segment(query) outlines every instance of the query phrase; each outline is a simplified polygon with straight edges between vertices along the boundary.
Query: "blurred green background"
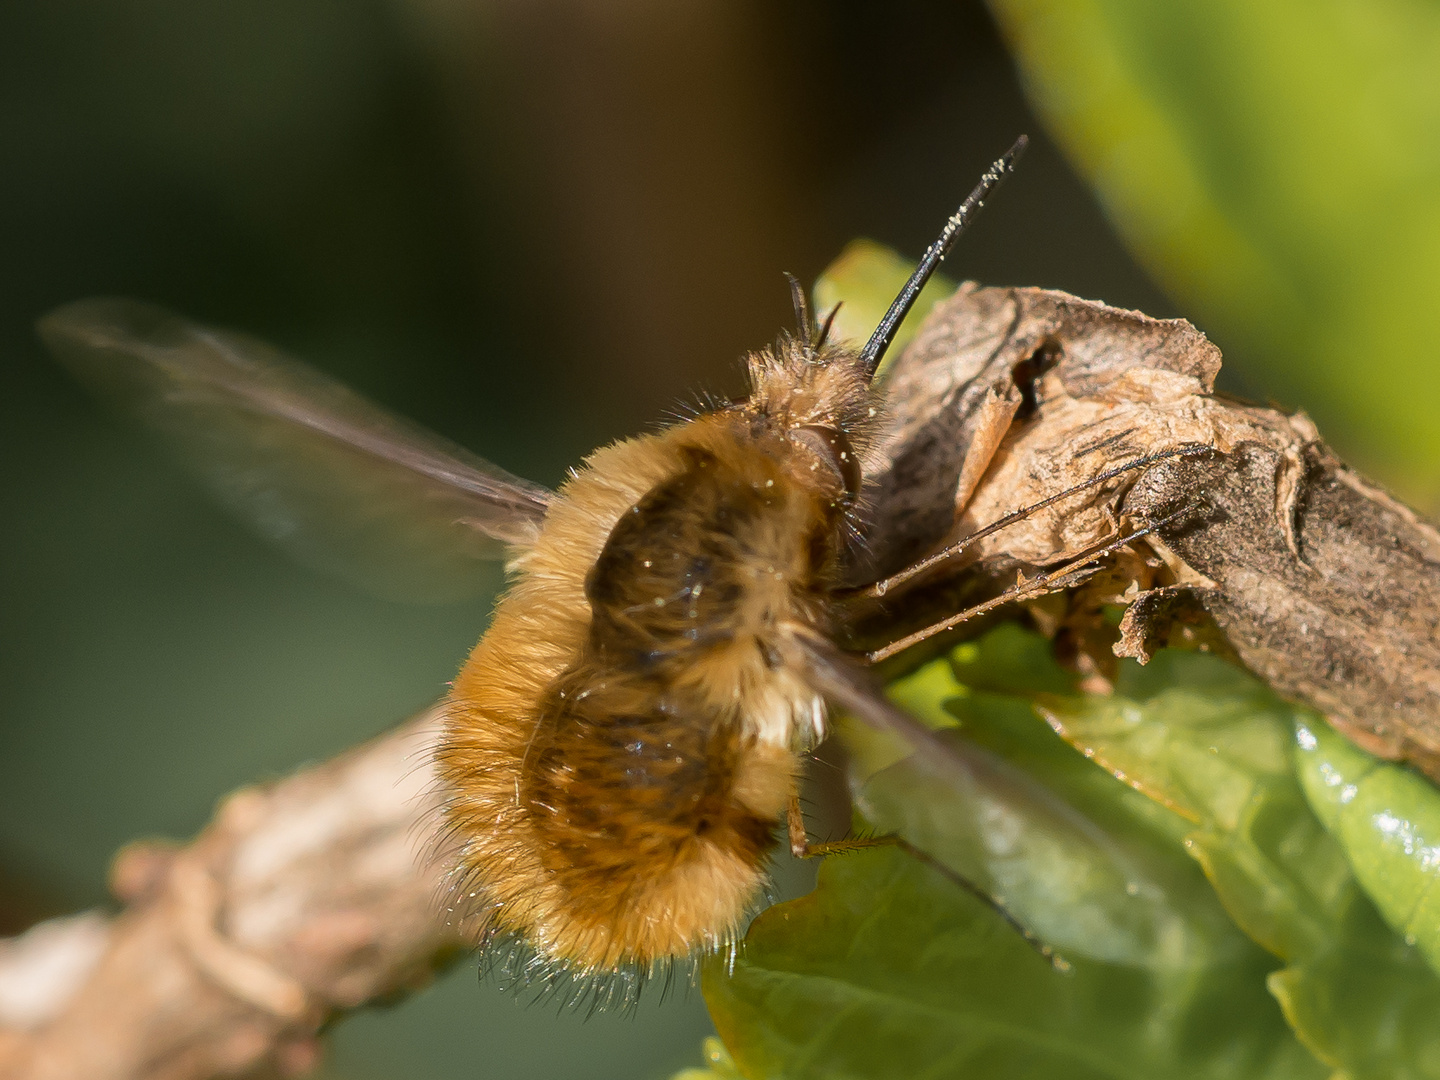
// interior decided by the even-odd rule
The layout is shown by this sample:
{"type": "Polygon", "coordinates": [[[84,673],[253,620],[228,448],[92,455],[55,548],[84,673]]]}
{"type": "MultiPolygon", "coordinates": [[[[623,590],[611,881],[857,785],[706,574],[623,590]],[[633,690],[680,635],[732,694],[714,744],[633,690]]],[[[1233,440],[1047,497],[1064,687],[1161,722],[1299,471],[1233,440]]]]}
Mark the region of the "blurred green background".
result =
{"type": "MultiPolygon", "coordinates": [[[[792,321],[782,270],[810,279],[857,234],[916,255],[987,163],[1023,130],[1036,140],[1022,167],[954,255],[947,273],[998,284],[1043,285],[1199,323],[1227,351],[1229,388],[1310,408],[1342,451],[1423,503],[1440,491],[1440,377],[1427,333],[1437,294],[1437,118],[1434,5],[1377,3],[1374,31],[1358,6],[1169,6],[996,2],[1044,118],[1032,116],[993,16],[980,3],[592,0],[230,0],[219,2],[59,0],[0,6],[0,783],[0,932],[49,914],[103,902],[108,856],[135,835],[191,835],[226,790],[331,755],[433,701],[483,628],[487,605],[420,608],[381,603],[289,564],[213,509],[159,450],[92,404],[41,354],[31,324],[54,304],[97,293],[131,294],[267,338],[516,472],[552,484],[591,447],[650,425],[698,389],[736,390],[738,356],[792,321]],[[1165,292],[1140,269],[1040,121],[1051,125],[1165,292]],[[1319,47],[1343,31],[1366,52],[1347,66],[1319,47]],[[1306,94],[1317,73],[1336,72],[1333,99],[1306,94]],[[1382,145],[1355,170],[1356,130],[1382,145]],[[1269,67],[1265,34],[1285,44],[1287,66],[1269,67]],[[1358,280],[1371,282],[1365,304],[1345,305],[1358,280]],[[1405,398],[1399,421],[1384,411],[1399,386],[1405,398]],[[1396,96],[1414,107],[1396,120],[1385,111],[1396,96]]],[[[708,1022],[697,994],[590,1021],[525,1007],[478,980],[469,962],[417,999],[340,1025],[328,1068],[334,1077],[654,1077],[695,1059],[708,1022]]]]}

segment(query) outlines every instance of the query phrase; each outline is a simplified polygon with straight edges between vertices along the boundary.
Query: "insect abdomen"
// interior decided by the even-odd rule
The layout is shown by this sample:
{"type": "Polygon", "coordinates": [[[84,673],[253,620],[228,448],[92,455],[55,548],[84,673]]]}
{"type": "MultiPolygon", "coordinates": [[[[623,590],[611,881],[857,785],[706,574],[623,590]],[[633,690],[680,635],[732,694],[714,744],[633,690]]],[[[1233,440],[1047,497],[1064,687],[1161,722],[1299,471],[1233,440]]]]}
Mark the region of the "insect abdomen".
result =
{"type": "Polygon", "coordinates": [[[572,906],[565,931],[567,950],[608,967],[618,960],[678,955],[719,944],[737,925],[762,883],[776,820],[794,765],[787,753],[757,747],[731,727],[714,727],[702,706],[666,684],[582,665],[559,682],[543,729],[527,760],[521,792],[548,878],[572,906]],[[780,793],[780,805],[752,807],[741,796],[754,787],[780,793]]]}
{"type": "Polygon", "coordinates": [[[792,748],[813,742],[808,693],[791,686],[775,661],[777,639],[788,620],[814,621],[818,614],[819,581],[833,545],[833,526],[814,499],[785,475],[776,460],[741,441],[720,451],[690,444],[679,449],[687,468],[653,489],[616,523],[585,584],[592,615],[586,653],[597,662],[646,673],[690,689],[705,708],[694,721],[713,724],[727,719],[767,741],[792,748]],[[805,714],[797,731],[791,713],[805,714]]]}

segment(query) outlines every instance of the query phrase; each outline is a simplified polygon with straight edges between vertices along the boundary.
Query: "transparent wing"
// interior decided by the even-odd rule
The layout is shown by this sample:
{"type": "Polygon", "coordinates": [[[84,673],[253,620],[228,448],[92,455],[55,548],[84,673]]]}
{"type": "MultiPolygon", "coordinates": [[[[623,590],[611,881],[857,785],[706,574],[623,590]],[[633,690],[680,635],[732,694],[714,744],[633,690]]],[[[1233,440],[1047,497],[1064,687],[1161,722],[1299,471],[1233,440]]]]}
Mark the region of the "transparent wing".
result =
{"type": "Polygon", "coordinates": [[[513,476],[460,447],[384,411],[332,379],[253,338],[192,323],[159,307],[129,300],[93,299],[62,306],[39,321],[40,336],[57,358],[84,383],[162,435],[231,511],[304,563],[330,571],[381,595],[424,601],[460,600],[494,583],[483,561],[503,557],[507,546],[532,543],[553,494],[546,489],[513,476]]]}
{"type": "Polygon", "coordinates": [[[802,629],[789,638],[790,659],[804,672],[811,687],[831,702],[874,730],[898,736],[913,749],[913,764],[958,791],[973,791],[978,783],[993,790],[1006,791],[1111,852],[1118,859],[1125,859],[1111,840],[1096,824],[1016,766],[968,740],[949,738],[930,728],[889,700],[873,675],[827,640],[802,629]]]}

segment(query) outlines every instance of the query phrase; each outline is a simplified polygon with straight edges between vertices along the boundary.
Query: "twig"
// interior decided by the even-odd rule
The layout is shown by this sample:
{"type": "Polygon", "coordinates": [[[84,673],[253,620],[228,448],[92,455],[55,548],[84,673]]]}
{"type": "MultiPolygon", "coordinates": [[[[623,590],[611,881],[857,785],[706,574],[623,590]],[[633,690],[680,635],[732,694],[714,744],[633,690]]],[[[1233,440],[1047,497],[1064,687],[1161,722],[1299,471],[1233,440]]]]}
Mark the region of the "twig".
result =
{"type": "Polygon", "coordinates": [[[17,1080],[185,1080],[269,1072],[298,1076],[318,1061],[321,1025],[341,1012],[424,985],[461,943],[440,914],[439,870],[426,851],[430,773],[427,751],[438,729],[432,712],[350,752],[270,786],[245,788],[228,797],[209,826],[188,846],[130,845],[117,856],[111,883],[127,907],[113,919],[94,914],[54,920],[0,946],[0,1076],[17,1080]]]}
{"type": "Polygon", "coordinates": [[[1218,626],[1233,654],[1277,690],[1318,709],[1354,741],[1384,758],[1407,760],[1440,781],[1440,530],[1336,458],[1306,415],[1247,404],[1212,393],[1220,352],[1186,321],[1160,320],[1040,289],[984,289],[968,285],[935,310],[900,362],[892,382],[893,434],[872,466],[875,531],[870,538],[883,574],[904,561],[1112,470],[1168,451],[1195,450],[1058,501],[974,545],[958,572],[975,576],[991,566],[1051,567],[1116,533],[1120,518],[1136,527],[1171,519],[1070,597],[1061,628],[1092,660],[1099,649],[1146,660],[1151,648],[1198,621],[1218,626]],[[1104,632],[1101,603],[1129,604],[1119,642],[1104,632]],[[923,518],[942,525],[928,536],[888,536],[897,523],[923,518]]]}

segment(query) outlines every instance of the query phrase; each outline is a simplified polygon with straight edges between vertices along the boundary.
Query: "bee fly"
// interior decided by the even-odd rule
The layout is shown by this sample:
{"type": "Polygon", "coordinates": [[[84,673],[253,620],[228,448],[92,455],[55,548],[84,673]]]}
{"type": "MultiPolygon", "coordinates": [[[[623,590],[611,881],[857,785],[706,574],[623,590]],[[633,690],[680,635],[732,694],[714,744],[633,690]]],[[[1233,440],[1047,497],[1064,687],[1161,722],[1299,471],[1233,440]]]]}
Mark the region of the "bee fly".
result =
{"type": "MultiPolygon", "coordinates": [[[[777,821],[786,818],[791,849],[801,857],[877,841],[809,845],[796,794],[803,754],[827,735],[827,703],[907,740],[934,769],[963,768],[953,746],[886,701],[857,657],[833,644],[856,595],[882,596],[915,579],[910,570],[860,591],[840,587],[842,555],[883,401],[873,377],[898,327],[938,263],[1026,144],[1023,137],[985,176],[943,228],[867,343],[857,351],[828,339],[829,321],[817,329],[792,278],[799,332],[748,356],[749,396],[661,431],[598,449],[555,493],[515,477],[393,417],[323,376],[244,336],[205,328],[135,301],[93,300],[62,307],[41,322],[41,335],[65,364],[182,443],[225,501],[292,548],[355,568],[367,528],[444,533],[450,563],[505,555],[513,580],[450,692],[436,763],[454,859],[449,888],[454,909],[478,916],[485,935],[519,937],[542,967],[580,976],[659,964],[731,943],[763,888],[777,821]]],[[[985,608],[1066,585],[1085,564],[1150,530],[1144,528],[985,604],[985,608]]],[[[905,646],[956,624],[973,609],[902,640],[905,646]]],[[[957,554],[964,542],[925,560],[926,568],[957,554]]]]}

